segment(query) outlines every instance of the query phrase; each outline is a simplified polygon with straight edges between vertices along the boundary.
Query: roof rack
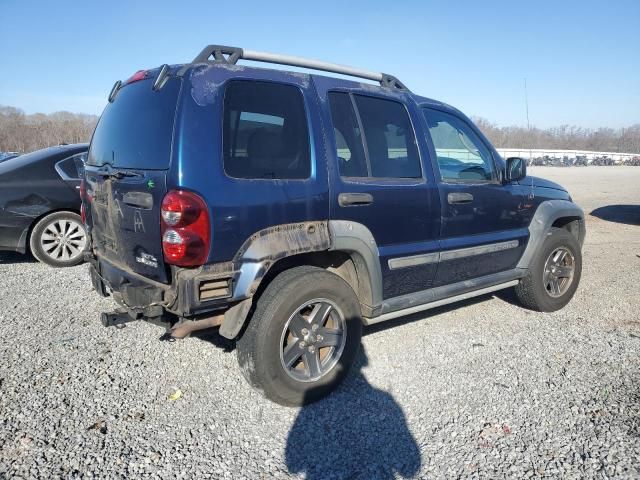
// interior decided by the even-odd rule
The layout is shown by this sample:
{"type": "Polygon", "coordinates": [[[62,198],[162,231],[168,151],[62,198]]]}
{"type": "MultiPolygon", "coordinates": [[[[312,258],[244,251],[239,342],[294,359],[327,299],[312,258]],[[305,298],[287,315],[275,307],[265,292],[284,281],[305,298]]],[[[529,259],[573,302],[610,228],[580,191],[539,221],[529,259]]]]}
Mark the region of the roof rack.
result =
{"type": "Polygon", "coordinates": [[[370,71],[353,67],[326,62],[300,57],[250,50],[234,47],[218,45],[207,45],[190,64],[209,63],[212,56],[214,63],[235,65],[239,59],[249,60],[268,63],[300,67],[346,75],[380,82],[381,86],[401,90],[408,91],[408,89],[402,82],[392,75],[370,71]]]}

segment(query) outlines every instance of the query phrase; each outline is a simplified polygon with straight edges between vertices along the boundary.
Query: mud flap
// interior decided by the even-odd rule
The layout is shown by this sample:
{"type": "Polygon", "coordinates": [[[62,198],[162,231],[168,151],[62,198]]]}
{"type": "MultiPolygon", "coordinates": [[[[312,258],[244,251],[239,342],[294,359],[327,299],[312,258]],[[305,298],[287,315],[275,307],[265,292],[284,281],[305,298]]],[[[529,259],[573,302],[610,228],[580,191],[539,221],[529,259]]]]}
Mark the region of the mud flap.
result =
{"type": "Polygon", "coordinates": [[[238,335],[244,324],[252,305],[252,299],[248,298],[235,305],[225,312],[224,319],[219,331],[220,335],[228,339],[233,339],[238,335]]]}
{"type": "Polygon", "coordinates": [[[109,295],[107,291],[106,287],[103,281],[97,272],[97,271],[93,265],[90,265],[89,268],[90,276],[93,288],[100,296],[104,297],[108,297],[109,295]]]}

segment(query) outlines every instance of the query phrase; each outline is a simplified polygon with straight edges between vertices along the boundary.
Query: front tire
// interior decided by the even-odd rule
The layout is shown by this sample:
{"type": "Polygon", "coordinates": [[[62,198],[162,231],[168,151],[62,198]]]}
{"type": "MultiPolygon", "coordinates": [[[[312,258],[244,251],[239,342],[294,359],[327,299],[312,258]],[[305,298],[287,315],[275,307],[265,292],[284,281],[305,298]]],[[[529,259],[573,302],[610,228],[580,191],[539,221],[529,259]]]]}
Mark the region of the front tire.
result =
{"type": "Polygon", "coordinates": [[[30,250],[34,257],[39,261],[53,267],[68,267],[80,264],[83,260],[83,254],[87,245],[87,235],[79,215],[72,212],[63,211],[50,214],[39,220],[33,229],[30,238],[30,250]]]}
{"type": "Polygon", "coordinates": [[[515,288],[515,292],[521,304],[527,308],[538,311],[549,312],[559,310],[569,303],[577,288],[581,277],[582,265],[582,256],[580,246],[574,236],[565,229],[553,227],[539,251],[533,259],[529,267],[527,274],[515,288]]]}
{"type": "Polygon", "coordinates": [[[303,266],[288,270],[275,277],[257,301],[255,311],[244,333],[237,343],[237,358],[244,376],[252,386],[262,391],[267,398],[285,406],[297,406],[311,403],[329,394],[342,382],[355,359],[360,344],[362,328],[361,312],[358,300],[350,285],[336,275],[317,267],[303,266]]]}

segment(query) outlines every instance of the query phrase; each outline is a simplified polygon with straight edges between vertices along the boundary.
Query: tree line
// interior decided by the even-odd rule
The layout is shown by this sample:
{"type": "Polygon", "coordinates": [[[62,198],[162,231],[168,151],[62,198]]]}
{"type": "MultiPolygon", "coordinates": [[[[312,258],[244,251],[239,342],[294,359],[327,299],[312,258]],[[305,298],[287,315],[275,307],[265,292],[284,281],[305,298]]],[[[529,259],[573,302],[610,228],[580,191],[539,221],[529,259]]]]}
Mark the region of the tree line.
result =
{"type": "Polygon", "coordinates": [[[500,127],[483,118],[475,117],[473,120],[480,129],[490,140],[496,148],[504,148],[578,150],[623,153],[635,153],[640,154],[640,123],[625,128],[615,129],[607,128],[591,129],[567,125],[545,129],[514,126],[500,127]]]}
{"type": "MultiPolygon", "coordinates": [[[[594,151],[629,153],[640,153],[640,123],[626,128],[616,129],[607,128],[591,129],[567,125],[545,129],[520,127],[516,126],[500,127],[483,118],[475,117],[474,121],[495,146],[501,148],[589,150],[594,151]]],[[[0,106],[0,151],[14,151],[25,153],[49,146],[65,143],[80,143],[89,141],[98,119],[96,115],[82,114],[67,112],[57,112],[50,114],[37,113],[29,115],[17,108],[6,106],[0,106]]]]}
{"type": "Polygon", "coordinates": [[[89,141],[98,119],[97,115],[81,114],[62,111],[49,114],[38,113],[29,115],[17,108],[6,106],[0,106],[0,151],[11,151],[26,153],[43,148],[64,143],[81,143],[89,141]]]}

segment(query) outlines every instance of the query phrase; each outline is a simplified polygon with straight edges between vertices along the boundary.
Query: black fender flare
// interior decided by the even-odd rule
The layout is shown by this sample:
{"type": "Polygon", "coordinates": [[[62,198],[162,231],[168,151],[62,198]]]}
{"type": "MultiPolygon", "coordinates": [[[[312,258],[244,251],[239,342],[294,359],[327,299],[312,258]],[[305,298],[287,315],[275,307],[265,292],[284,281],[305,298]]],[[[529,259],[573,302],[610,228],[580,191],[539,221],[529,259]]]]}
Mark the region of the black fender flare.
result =
{"type": "Polygon", "coordinates": [[[230,339],[235,338],[241,330],[249,313],[252,303],[252,298],[266,274],[274,263],[284,258],[298,254],[328,250],[331,244],[327,221],[311,221],[291,224],[279,225],[260,230],[247,239],[236,254],[230,266],[234,273],[233,280],[233,293],[230,301],[238,303],[227,311],[220,329],[220,335],[230,339]]]}
{"type": "Polygon", "coordinates": [[[292,224],[279,225],[258,231],[246,240],[236,254],[232,262],[234,269],[238,273],[234,281],[234,287],[233,298],[238,300],[252,297],[257,290],[260,283],[268,271],[275,262],[281,259],[298,254],[329,250],[331,243],[327,221],[312,221],[292,224]]]}
{"type": "Polygon", "coordinates": [[[357,293],[366,314],[382,303],[382,278],[378,248],[371,232],[363,225],[356,222],[339,220],[315,221],[275,226],[257,232],[244,242],[231,263],[231,269],[234,273],[232,302],[240,302],[237,309],[232,308],[225,317],[219,332],[227,338],[234,338],[240,331],[248,313],[252,298],[272,265],[281,259],[303,253],[327,251],[338,251],[347,253],[353,261],[358,278],[357,293]]]}
{"type": "Polygon", "coordinates": [[[381,268],[377,243],[369,229],[361,223],[345,220],[330,220],[329,227],[332,242],[330,250],[341,251],[349,254],[355,265],[359,283],[358,296],[364,309],[374,309],[380,306],[383,300],[381,268]]]}
{"type": "Polygon", "coordinates": [[[529,225],[529,239],[525,250],[516,267],[522,269],[527,269],[536,253],[541,247],[553,224],[559,219],[567,217],[574,217],[579,219],[578,243],[582,246],[586,235],[586,230],[583,211],[579,206],[572,202],[567,200],[548,200],[540,203],[529,225]]]}

